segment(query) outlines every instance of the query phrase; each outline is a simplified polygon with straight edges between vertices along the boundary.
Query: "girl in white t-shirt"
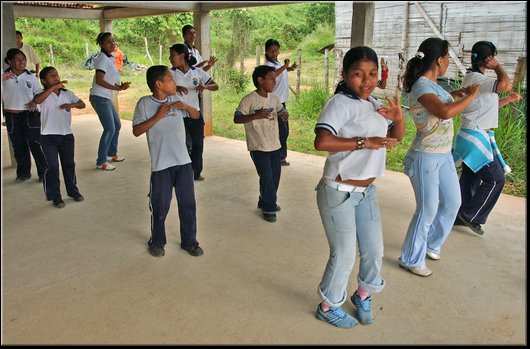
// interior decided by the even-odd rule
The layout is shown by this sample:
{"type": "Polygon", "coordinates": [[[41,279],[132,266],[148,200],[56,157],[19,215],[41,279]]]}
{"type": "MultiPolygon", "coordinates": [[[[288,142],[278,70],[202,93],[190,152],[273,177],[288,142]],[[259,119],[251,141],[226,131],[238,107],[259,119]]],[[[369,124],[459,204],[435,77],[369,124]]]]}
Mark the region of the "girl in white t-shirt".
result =
{"type": "Polygon", "coordinates": [[[410,180],[415,194],[416,209],[409,225],[399,260],[399,265],[415,275],[426,277],[433,273],[425,264],[426,255],[433,260],[439,259],[441,248],[451,230],[460,205],[460,197],[457,173],[451,152],[454,133],[452,118],[462,112],[473,100],[478,93],[478,86],[473,86],[450,93],[444,90],[437,82],[437,78],[444,75],[449,65],[449,42],[438,38],[428,38],[422,42],[415,56],[409,60],[403,80],[404,91],[408,93],[410,110],[417,130],[415,137],[404,159],[404,171],[410,180]],[[463,97],[455,102],[453,97],[463,97]]]}
{"type": "MultiPolygon", "coordinates": [[[[276,80],[276,84],[273,91],[279,98],[284,108],[286,108],[286,103],[289,98],[289,92],[288,71],[294,71],[297,67],[296,62],[289,66],[290,60],[285,58],[283,66],[278,60],[280,45],[278,41],[274,39],[268,39],[265,44],[265,58],[266,60],[265,65],[273,67],[275,70],[276,80]]],[[[281,166],[288,166],[291,164],[286,160],[287,156],[287,140],[289,133],[289,125],[287,116],[278,118],[279,133],[279,137],[281,145],[281,166]]]]}
{"type": "Polygon", "coordinates": [[[467,72],[462,84],[464,87],[476,84],[480,85],[480,92],[470,105],[462,112],[460,128],[456,138],[454,152],[455,158],[462,158],[462,169],[459,182],[462,202],[459,212],[455,221],[455,225],[467,225],[475,234],[484,235],[481,225],[485,223],[490,213],[501,194],[505,183],[505,173],[502,162],[494,153],[490,138],[493,133],[491,129],[498,127],[498,120],[499,108],[503,106],[521,99],[520,95],[514,92],[501,99],[498,94],[507,92],[511,90],[511,80],[495,56],[497,52],[495,45],[488,41],[479,41],[473,45],[471,53],[472,68],[467,72]],[[496,77],[491,77],[485,74],[486,69],[491,69],[496,73],[496,77]],[[489,156],[484,160],[483,156],[485,145],[489,156]],[[479,163],[476,158],[482,159],[479,163]]]}
{"type": "Polygon", "coordinates": [[[47,201],[53,201],[54,207],[61,208],[65,206],[60,190],[59,163],[58,159],[60,158],[64,181],[68,196],[79,202],[85,200],[78,190],[75,171],[74,150],[74,138],[71,127],[71,108],[85,109],[85,103],[70,91],[65,89],[65,81],[61,81],[57,70],[52,67],[46,67],[41,70],[39,75],[44,91],[34,96],[35,103],[40,104],[41,112],[41,132],[40,143],[48,164],[48,168],[45,173],[44,184],[44,189],[47,201]]]}
{"type": "Polygon", "coordinates": [[[317,308],[316,317],[340,328],[351,328],[359,323],[371,324],[374,319],[371,310],[371,293],[381,292],[385,286],[384,280],[380,274],[383,254],[383,234],[375,187],[372,181],[385,173],[386,148],[393,147],[403,137],[405,126],[398,97],[393,101],[388,98],[389,106],[384,106],[371,95],[378,82],[378,60],[377,55],[370,47],[361,46],[350,49],[344,56],[342,80],[338,85],[334,95],[326,102],[315,128],[315,150],[329,151],[322,178],[317,187],[317,202],[330,250],[329,259],[317,291],[322,301],[317,308]],[[343,311],[341,307],[347,298],[347,289],[349,277],[355,262],[357,244],[360,251],[360,263],[357,277],[358,287],[350,298],[356,309],[357,320],[343,311]]]}
{"type": "MultiPolygon", "coordinates": [[[[190,61],[190,56],[185,45],[181,44],[176,44],[170,47],[170,61],[172,66],[171,70],[175,81],[177,85],[177,91],[182,97],[183,102],[192,106],[200,111],[200,101],[199,97],[203,90],[217,91],[219,88],[215,81],[203,69],[193,67],[190,61]]],[[[188,145],[194,173],[194,180],[202,181],[205,178],[201,175],[203,168],[204,130],[204,118],[201,110],[199,119],[193,119],[187,116],[184,119],[186,130],[188,145]]]]}

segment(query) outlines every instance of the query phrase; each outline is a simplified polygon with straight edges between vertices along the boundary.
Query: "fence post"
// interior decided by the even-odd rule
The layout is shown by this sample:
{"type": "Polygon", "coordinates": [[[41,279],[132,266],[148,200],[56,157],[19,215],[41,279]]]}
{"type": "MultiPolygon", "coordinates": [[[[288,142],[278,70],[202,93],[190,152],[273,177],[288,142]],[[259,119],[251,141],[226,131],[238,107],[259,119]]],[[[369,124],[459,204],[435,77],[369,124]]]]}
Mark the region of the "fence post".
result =
{"type": "Polygon", "coordinates": [[[326,48],[324,54],[324,81],[325,91],[328,92],[329,92],[329,50],[330,49],[326,48]]]}
{"type": "Polygon", "coordinates": [[[146,53],[151,63],[151,65],[154,65],[154,63],[150,54],[148,50],[148,44],[147,39],[145,36],[144,38],[146,53]]]}
{"type": "Polygon", "coordinates": [[[85,43],[85,47],[86,57],[88,58],[90,54],[89,51],[89,47],[88,43],[85,43]]]}
{"type": "MultiPolygon", "coordinates": [[[[214,66],[212,66],[209,71],[211,78],[214,79],[214,66]]],[[[215,48],[212,48],[212,52],[211,55],[215,57],[216,57],[216,53],[215,48]]]]}
{"type": "Polygon", "coordinates": [[[256,67],[260,65],[260,46],[258,45],[256,45],[256,67]]]}
{"type": "Polygon", "coordinates": [[[55,67],[55,64],[53,52],[53,48],[51,44],[49,44],[50,55],[51,65],[51,66],[55,67]]]}
{"type": "Polygon", "coordinates": [[[301,72],[302,54],[302,50],[300,49],[298,49],[298,62],[296,84],[296,98],[298,99],[300,95],[300,82],[301,72]]]}
{"type": "Polygon", "coordinates": [[[513,90],[517,90],[520,84],[523,80],[526,72],[526,57],[521,56],[517,59],[517,63],[515,71],[512,86],[513,90]]]}
{"type": "Polygon", "coordinates": [[[162,65],[162,53],[163,49],[162,45],[159,45],[159,64],[162,65]]]}

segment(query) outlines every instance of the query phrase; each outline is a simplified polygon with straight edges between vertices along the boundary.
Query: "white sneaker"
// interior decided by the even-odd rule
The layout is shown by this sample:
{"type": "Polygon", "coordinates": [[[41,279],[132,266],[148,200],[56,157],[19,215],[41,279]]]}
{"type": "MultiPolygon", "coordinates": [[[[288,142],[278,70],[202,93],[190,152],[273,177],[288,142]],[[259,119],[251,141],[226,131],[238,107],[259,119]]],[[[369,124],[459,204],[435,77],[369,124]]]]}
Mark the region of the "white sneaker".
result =
{"type": "Polygon", "coordinates": [[[415,267],[410,267],[404,266],[400,264],[400,268],[401,267],[409,271],[414,274],[419,276],[426,277],[430,276],[432,273],[432,271],[425,266],[415,267]]]}
{"type": "Polygon", "coordinates": [[[427,251],[426,253],[427,257],[428,257],[432,260],[439,260],[441,258],[440,254],[434,253],[436,252],[427,251]]]}
{"type": "Polygon", "coordinates": [[[111,171],[109,170],[114,170],[116,167],[107,162],[104,163],[96,166],[97,169],[111,171]]]}
{"type": "Polygon", "coordinates": [[[107,161],[116,162],[120,162],[125,160],[125,157],[119,156],[120,155],[116,155],[112,157],[107,156],[107,161]]]}

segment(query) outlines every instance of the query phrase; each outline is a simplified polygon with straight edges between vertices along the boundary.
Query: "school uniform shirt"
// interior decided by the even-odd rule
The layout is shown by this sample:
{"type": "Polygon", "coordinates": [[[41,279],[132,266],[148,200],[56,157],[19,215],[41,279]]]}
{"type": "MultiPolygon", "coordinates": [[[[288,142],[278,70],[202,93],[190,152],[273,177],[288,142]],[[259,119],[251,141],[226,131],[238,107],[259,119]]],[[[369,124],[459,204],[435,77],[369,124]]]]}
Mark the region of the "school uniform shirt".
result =
{"type": "MultiPolygon", "coordinates": [[[[289,98],[288,72],[286,68],[280,75],[276,76],[276,84],[273,93],[277,95],[282,103],[285,103],[289,98]]],[[[277,70],[283,66],[280,62],[267,60],[265,65],[273,67],[277,70]]]]}
{"type": "Polygon", "coordinates": [[[460,128],[467,129],[483,130],[491,128],[498,128],[499,97],[496,91],[498,79],[487,76],[479,72],[468,72],[465,76],[462,85],[464,88],[475,84],[479,85],[479,94],[475,97],[471,103],[464,111],[461,116],[461,121],[460,128]]]}
{"type": "MultiPolygon", "coordinates": [[[[18,110],[28,110],[26,104],[31,102],[35,94],[42,92],[43,90],[35,75],[26,70],[18,76],[12,75],[8,80],[2,80],[2,95],[3,109],[18,110]]],[[[2,74],[12,70],[9,68],[4,71],[3,69],[2,74]]]]}
{"type": "Polygon", "coordinates": [[[446,153],[451,152],[454,132],[452,119],[443,120],[429,113],[418,101],[419,97],[425,94],[435,94],[445,103],[453,102],[452,96],[439,85],[433,81],[421,76],[413,85],[409,97],[409,104],[410,108],[416,128],[416,134],[410,148],[416,151],[431,153],[446,153]]]}
{"type": "MultiPolygon", "coordinates": [[[[96,71],[100,71],[104,73],[104,80],[110,84],[113,85],[120,82],[120,74],[116,67],[115,61],[115,57],[111,54],[109,54],[102,50],[96,57],[93,62],[94,62],[94,68],[96,71]]],[[[92,87],[89,94],[109,99],[111,99],[113,91],[100,85],[96,83],[96,78],[94,74],[92,87]]]]}
{"type": "MultiPolygon", "coordinates": [[[[211,76],[199,68],[190,67],[190,69],[185,73],[176,68],[170,68],[177,86],[181,86],[188,89],[188,94],[179,94],[183,102],[193,107],[198,110],[200,110],[199,102],[198,93],[195,88],[200,85],[205,85],[211,81],[211,76]]],[[[188,116],[187,112],[185,116],[188,116]]]]}
{"type": "Polygon", "coordinates": [[[268,93],[268,97],[263,97],[254,91],[243,97],[234,114],[237,116],[253,114],[263,108],[270,110],[271,114],[270,118],[259,119],[244,123],[247,146],[248,151],[260,151],[269,152],[277,150],[281,148],[279,137],[278,116],[277,114],[285,110],[278,97],[272,93],[268,93]]]}
{"type": "MultiPolygon", "coordinates": [[[[377,99],[371,96],[366,100],[354,95],[345,95],[341,93],[336,93],[326,102],[315,127],[315,131],[321,128],[329,131],[332,135],[343,138],[364,137],[386,137],[389,126],[393,123],[377,112],[382,105],[377,99]]],[[[378,149],[365,149],[349,151],[330,152],[326,160],[323,173],[324,178],[334,180],[339,175],[344,180],[362,180],[381,176],[385,174],[386,148],[378,149]]]]}
{"type": "Polygon", "coordinates": [[[196,46],[192,46],[188,45],[185,41],[184,45],[188,48],[188,52],[192,55],[191,56],[195,57],[196,61],[196,64],[193,66],[195,66],[201,63],[202,62],[202,58],[199,52],[195,47],[196,46]]]}
{"type": "MultiPolygon", "coordinates": [[[[168,114],[153,125],[146,133],[151,160],[151,171],[154,172],[163,170],[174,166],[187,164],[191,162],[186,145],[186,137],[184,121],[183,119],[186,112],[181,109],[172,108],[168,114]]],[[[175,102],[182,100],[178,95],[169,96],[164,100],[158,100],[151,96],[143,96],[138,102],[135,108],[133,119],[133,126],[137,125],[150,119],[155,115],[162,104],[175,102]]]]}
{"type": "Polygon", "coordinates": [[[41,63],[40,59],[37,55],[32,47],[32,46],[23,43],[22,47],[19,49],[25,54],[27,62],[26,67],[29,70],[35,71],[36,69],[36,65],[41,63]]]}
{"type": "Polygon", "coordinates": [[[58,94],[52,92],[40,105],[41,111],[41,135],[63,135],[72,134],[71,123],[71,109],[61,109],[60,106],[66,104],[77,103],[80,99],[71,91],[64,89],[58,94]]]}

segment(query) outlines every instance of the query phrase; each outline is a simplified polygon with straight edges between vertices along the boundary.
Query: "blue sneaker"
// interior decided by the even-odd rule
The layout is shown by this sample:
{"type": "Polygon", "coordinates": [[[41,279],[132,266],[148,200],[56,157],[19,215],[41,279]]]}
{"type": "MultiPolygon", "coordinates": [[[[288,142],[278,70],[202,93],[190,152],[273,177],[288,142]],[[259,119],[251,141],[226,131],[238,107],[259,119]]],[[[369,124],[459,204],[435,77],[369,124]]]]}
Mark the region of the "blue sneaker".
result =
{"type": "Polygon", "coordinates": [[[358,325],[358,321],[343,311],[341,307],[330,308],[326,313],[321,308],[318,304],[316,314],[317,319],[327,322],[331,324],[340,328],[352,328],[358,325]]]}
{"type": "Polygon", "coordinates": [[[358,295],[356,291],[351,297],[352,302],[356,308],[357,316],[358,320],[364,325],[367,325],[372,323],[374,319],[373,315],[371,311],[371,295],[364,300],[362,300],[358,295]]]}

